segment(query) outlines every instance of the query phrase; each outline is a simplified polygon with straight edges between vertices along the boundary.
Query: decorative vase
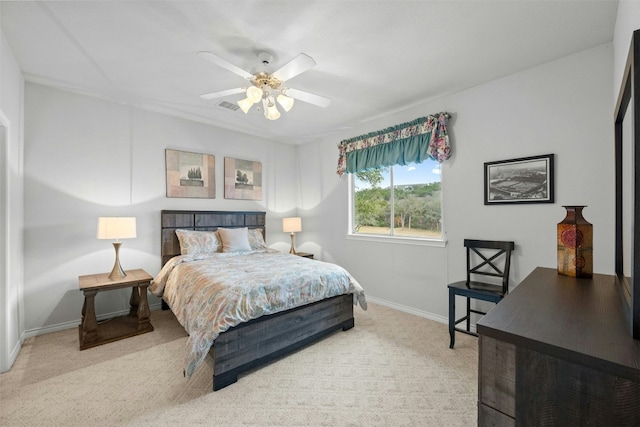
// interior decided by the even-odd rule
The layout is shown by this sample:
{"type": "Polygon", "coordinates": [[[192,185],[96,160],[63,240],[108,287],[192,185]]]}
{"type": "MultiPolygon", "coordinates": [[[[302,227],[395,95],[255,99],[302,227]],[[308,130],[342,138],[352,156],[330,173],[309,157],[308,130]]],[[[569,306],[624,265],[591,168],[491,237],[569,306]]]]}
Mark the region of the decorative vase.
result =
{"type": "Polygon", "coordinates": [[[557,225],[557,233],[558,273],[564,275],[575,277],[592,277],[593,273],[593,226],[582,215],[582,210],[587,206],[563,206],[566,210],[566,216],[563,221],[557,225]]]}

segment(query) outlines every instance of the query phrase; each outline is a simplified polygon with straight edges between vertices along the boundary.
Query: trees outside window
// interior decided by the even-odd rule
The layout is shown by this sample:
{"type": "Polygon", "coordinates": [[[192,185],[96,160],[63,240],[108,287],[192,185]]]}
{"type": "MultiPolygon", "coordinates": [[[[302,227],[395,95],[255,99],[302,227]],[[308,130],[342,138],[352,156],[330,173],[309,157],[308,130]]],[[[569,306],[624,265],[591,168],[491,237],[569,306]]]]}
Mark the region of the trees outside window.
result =
{"type": "Polygon", "coordinates": [[[354,204],[353,215],[353,234],[362,234],[396,236],[431,239],[442,239],[442,214],[441,201],[442,197],[440,167],[437,161],[428,160],[421,163],[402,166],[383,167],[354,174],[352,190],[354,204]]]}

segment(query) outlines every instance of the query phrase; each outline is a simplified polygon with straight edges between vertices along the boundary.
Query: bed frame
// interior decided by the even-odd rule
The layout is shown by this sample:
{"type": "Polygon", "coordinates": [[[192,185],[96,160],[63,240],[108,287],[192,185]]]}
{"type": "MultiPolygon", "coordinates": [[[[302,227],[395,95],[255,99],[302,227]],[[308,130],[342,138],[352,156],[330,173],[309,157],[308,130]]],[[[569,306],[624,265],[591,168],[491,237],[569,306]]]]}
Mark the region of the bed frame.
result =
{"type": "MultiPolygon", "coordinates": [[[[341,329],[346,331],[354,326],[353,310],[353,294],[341,295],[271,315],[264,316],[236,326],[220,334],[214,342],[209,352],[213,360],[213,390],[215,391],[236,382],[239,373],[263,364],[317,341],[335,331],[341,329]]],[[[219,227],[233,228],[244,227],[259,229],[265,234],[265,212],[249,211],[208,211],[162,210],[161,215],[161,252],[163,265],[172,257],[180,254],[180,248],[175,229],[184,229],[204,231],[214,231],[219,227]]],[[[168,309],[168,305],[163,301],[163,309],[168,309]]]]}

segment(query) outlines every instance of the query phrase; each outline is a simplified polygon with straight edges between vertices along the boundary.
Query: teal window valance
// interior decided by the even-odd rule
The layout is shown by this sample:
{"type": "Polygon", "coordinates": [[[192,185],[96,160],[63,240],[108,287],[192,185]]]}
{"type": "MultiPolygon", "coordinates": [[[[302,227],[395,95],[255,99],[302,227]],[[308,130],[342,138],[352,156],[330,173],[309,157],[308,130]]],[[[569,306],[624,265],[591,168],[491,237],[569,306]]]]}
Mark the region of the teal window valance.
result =
{"type": "Polygon", "coordinates": [[[382,130],[341,141],[338,145],[339,153],[337,172],[340,176],[345,173],[354,173],[383,166],[404,165],[412,163],[420,163],[428,158],[436,160],[441,163],[452,155],[447,132],[448,113],[443,112],[438,114],[420,118],[382,130]]]}

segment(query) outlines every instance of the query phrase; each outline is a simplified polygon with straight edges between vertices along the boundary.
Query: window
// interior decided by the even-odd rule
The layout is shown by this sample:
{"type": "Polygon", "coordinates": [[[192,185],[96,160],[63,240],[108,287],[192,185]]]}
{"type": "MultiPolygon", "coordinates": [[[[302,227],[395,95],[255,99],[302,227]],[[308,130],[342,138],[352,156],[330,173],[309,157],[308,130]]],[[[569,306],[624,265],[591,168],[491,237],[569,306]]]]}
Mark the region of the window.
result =
{"type": "Polygon", "coordinates": [[[404,166],[396,165],[352,174],[351,186],[352,214],[352,235],[378,235],[442,240],[442,199],[440,166],[437,161],[429,159],[421,163],[404,166]]]}
{"type": "Polygon", "coordinates": [[[442,197],[440,173],[440,164],[452,155],[447,130],[448,113],[442,112],[436,115],[424,116],[409,122],[341,141],[338,145],[339,154],[336,171],[338,175],[349,174],[350,222],[349,236],[361,235],[376,239],[382,236],[417,241],[438,241],[437,245],[445,245],[442,224],[442,197]]]}

